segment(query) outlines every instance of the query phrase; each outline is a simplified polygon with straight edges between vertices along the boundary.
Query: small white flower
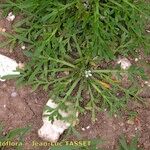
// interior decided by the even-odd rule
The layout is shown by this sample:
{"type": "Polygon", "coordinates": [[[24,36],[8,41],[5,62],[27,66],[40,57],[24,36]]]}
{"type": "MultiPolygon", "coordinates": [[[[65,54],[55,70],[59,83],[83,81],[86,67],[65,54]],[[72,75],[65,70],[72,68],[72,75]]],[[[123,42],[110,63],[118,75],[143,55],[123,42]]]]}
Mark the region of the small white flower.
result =
{"type": "Polygon", "coordinates": [[[130,65],[131,67],[131,62],[126,58],[121,58],[123,59],[119,59],[117,62],[117,64],[121,64],[121,68],[125,70],[128,69],[129,69],[130,65]]]}
{"type": "Polygon", "coordinates": [[[88,4],[84,3],[84,7],[87,9],[88,8],[88,4]]]}
{"type": "Polygon", "coordinates": [[[85,74],[88,74],[88,71],[85,71],[85,74]]]}
{"type": "Polygon", "coordinates": [[[104,16],[100,16],[100,19],[104,20],[106,17],[104,16]]]}
{"type": "Polygon", "coordinates": [[[135,58],[135,62],[139,61],[138,60],[138,58],[135,58]]]}
{"type": "Polygon", "coordinates": [[[85,9],[89,9],[90,5],[88,0],[84,0],[83,4],[85,8],[85,9]]]}
{"type": "Polygon", "coordinates": [[[89,77],[86,73],[85,77],[88,78],[89,77]]]}
{"type": "Polygon", "coordinates": [[[24,44],[21,48],[23,50],[27,49],[26,48],[24,44]]]}
{"type": "Polygon", "coordinates": [[[89,72],[89,76],[92,76],[91,72],[90,74],[89,72]]]}
{"type": "Polygon", "coordinates": [[[89,71],[85,71],[85,76],[86,78],[90,76],[92,76],[91,70],[87,70],[89,71]]]}
{"type": "Polygon", "coordinates": [[[6,18],[7,20],[11,22],[15,19],[15,16],[11,11],[6,18]]]}

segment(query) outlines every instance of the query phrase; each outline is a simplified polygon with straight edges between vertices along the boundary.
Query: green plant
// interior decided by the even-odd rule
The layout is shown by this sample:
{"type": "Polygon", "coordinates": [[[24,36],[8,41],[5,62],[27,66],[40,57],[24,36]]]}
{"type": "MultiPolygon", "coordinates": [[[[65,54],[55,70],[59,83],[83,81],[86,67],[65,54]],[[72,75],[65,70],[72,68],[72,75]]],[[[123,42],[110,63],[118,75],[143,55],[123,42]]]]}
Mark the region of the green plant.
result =
{"type": "Polygon", "coordinates": [[[1,124],[0,129],[0,149],[3,150],[6,148],[13,146],[13,148],[16,148],[16,150],[22,150],[23,148],[23,139],[26,133],[27,134],[29,132],[30,128],[28,127],[22,128],[18,128],[11,130],[5,135],[3,135],[3,127],[1,124]],[[7,146],[3,146],[3,144],[5,145],[7,146]],[[12,143],[14,144],[11,144],[12,143]]]}
{"type": "Polygon", "coordinates": [[[74,52],[80,49],[85,53],[91,53],[93,57],[98,56],[102,59],[113,59],[118,53],[124,55],[129,54],[133,54],[135,49],[140,46],[145,46],[149,44],[149,38],[144,35],[144,29],[146,21],[149,17],[149,5],[142,0],[135,1],[131,0],[116,0],[118,1],[110,0],[49,0],[17,0],[13,1],[9,0],[6,2],[1,4],[0,7],[1,9],[2,7],[6,15],[11,9],[17,16],[18,12],[23,18],[13,26],[13,34],[3,33],[8,36],[10,40],[7,40],[6,43],[2,43],[2,47],[10,42],[11,48],[13,48],[15,43],[21,44],[25,43],[29,45],[28,49],[34,50],[37,55],[46,51],[52,56],[62,55],[70,52],[74,52]]]}
{"type": "Polygon", "coordinates": [[[149,6],[141,0],[137,1],[129,0],[89,0],[85,1],[79,0],[18,0],[13,1],[9,0],[1,5],[6,15],[12,9],[14,14],[21,13],[22,19],[13,25],[13,34],[1,33],[8,37],[7,43],[2,43],[1,47],[9,43],[12,49],[16,43],[20,45],[27,45],[27,50],[23,51],[30,59],[25,68],[21,73],[18,83],[30,84],[35,89],[42,85],[45,90],[52,89],[49,95],[58,103],[58,107],[52,111],[50,118],[51,120],[55,116],[60,119],[61,117],[58,112],[59,108],[65,110],[69,107],[73,107],[75,111],[82,113],[89,110],[92,112],[92,120],[96,120],[95,113],[103,108],[108,107],[111,112],[115,112],[124,106],[127,100],[133,97],[138,99],[138,89],[134,87],[138,84],[133,81],[129,89],[122,88],[121,81],[124,74],[128,75],[130,80],[132,81],[136,78],[136,74],[143,75],[140,69],[133,66],[128,70],[123,71],[112,65],[107,65],[104,68],[103,64],[111,63],[110,60],[114,60],[117,55],[125,55],[134,54],[136,47],[143,46],[145,50],[149,43],[149,38],[144,33],[144,27],[149,15],[149,6]],[[86,98],[83,96],[85,92],[89,96],[88,100],[82,100],[86,98]],[[66,105],[67,102],[74,104],[70,106],[66,105]]]}
{"type": "Polygon", "coordinates": [[[75,110],[75,112],[83,113],[89,110],[92,112],[92,120],[96,119],[95,115],[97,111],[101,111],[103,107],[104,108],[108,108],[111,112],[115,112],[124,106],[128,99],[134,98],[139,99],[137,95],[138,93],[137,83],[134,82],[137,74],[143,77],[143,71],[139,68],[133,66],[128,70],[122,70],[117,66],[112,69],[112,66],[107,66],[107,69],[101,69],[104,63],[98,58],[91,59],[91,57],[79,56],[70,57],[69,55],[62,57],[57,58],[53,58],[46,54],[37,58],[42,60],[40,62],[32,60],[32,64],[30,63],[31,66],[27,65],[23,73],[18,81],[22,83],[24,82],[31,85],[36,89],[39,86],[43,86],[45,90],[49,90],[49,88],[53,89],[49,91],[49,94],[54,101],[58,104],[58,107],[49,111],[52,111],[51,116],[51,120],[55,116],[61,119],[61,115],[59,115],[59,109],[66,110],[66,109],[75,110]],[[130,82],[131,86],[127,89],[121,86],[121,81],[124,75],[128,75],[130,82]],[[89,98],[85,101],[86,97],[82,95],[87,95],[89,98]],[[68,103],[74,104],[69,106],[68,103]],[[35,69],[28,69],[33,68],[35,69]]]}
{"type": "Polygon", "coordinates": [[[128,114],[128,118],[129,120],[133,120],[138,116],[138,112],[134,111],[129,111],[128,114]]]}
{"type": "Polygon", "coordinates": [[[127,143],[127,142],[124,136],[123,136],[119,139],[119,143],[120,145],[119,150],[140,150],[140,148],[138,148],[138,137],[137,136],[132,139],[130,143],[127,143]]]}

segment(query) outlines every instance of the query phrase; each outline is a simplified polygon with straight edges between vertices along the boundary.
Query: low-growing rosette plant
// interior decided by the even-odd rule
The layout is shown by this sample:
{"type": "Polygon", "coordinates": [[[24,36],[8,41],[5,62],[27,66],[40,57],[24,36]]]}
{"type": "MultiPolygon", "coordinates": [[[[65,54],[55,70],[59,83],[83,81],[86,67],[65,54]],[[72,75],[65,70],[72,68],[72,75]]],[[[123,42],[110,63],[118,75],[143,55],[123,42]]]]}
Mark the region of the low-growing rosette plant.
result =
{"type": "Polygon", "coordinates": [[[101,61],[98,57],[91,59],[91,57],[87,55],[86,56],[81,53],[77,53],[73,55],[67,55],[63,57],[55,58],[51,57],[48,55],[42,55],[38,58],[41,60],[40,65],[37,63],[31,64],[33,69],[29,71],[28,64],[18,81],[19,82],[32,85],[35,89],[39,86],[41,86],[46,90],[48,90],[50,96],[58,105],[58,107],[54,109],[50,109],[51,112],[50,119],[53,119],[53,117],[62,118],[59,114],[59,109],[64,110],[68,110],[68,108],[74,112],[74,117],[76,117],[76,113],[84,113],[88,111],[92,111],[92,120],[95,121],[97,112],[106,109],[110,110],[111,113],[115,113],[125,106],[126,102],[131,99],[139,99],[138,94],[139,94],[140,86],[138,89],[138,83],[133,81],[137,80],[137,75],[145,78],[144,74],[143,69],[137,67],[133,65],[128,69],[121,69],[114,61],[110,62],[105,62],[101,61]],[[122,85],[122,81],[124,77],[128,79],[128,88],[126,88],[122,85]],[[50,66],[53,65],[53,68],[50,66]]]}

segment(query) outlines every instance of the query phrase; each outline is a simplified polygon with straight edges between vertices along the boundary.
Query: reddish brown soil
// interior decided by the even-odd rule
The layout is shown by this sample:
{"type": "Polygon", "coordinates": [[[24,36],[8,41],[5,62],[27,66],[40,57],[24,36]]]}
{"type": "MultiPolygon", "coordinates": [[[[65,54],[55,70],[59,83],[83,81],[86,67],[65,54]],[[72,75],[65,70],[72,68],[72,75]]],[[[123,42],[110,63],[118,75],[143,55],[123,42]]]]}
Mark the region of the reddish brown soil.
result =
{"type": "MultiPolygon", "coordinates": [[[[134,102],[128,104],[128,110],[122,112],[120,116],[116,115],[112,117],[107,112],[97,113],[97,121],[93,124],[90,120],[90,114],[87,113],[86,115],[80,117],[80,123],[75,127],[81,135],[84,140],[87,139],[100,138],[105,142],[100,146],[105,150],[116,150],[117,148],[119,136],[124,133],[127,137],[129,141],[134,136],[139,132],[139,146],[146,150],[150,150],[150,96],[144,96],[149,93],[150,89],[145,86],[145,95],[143,92],[143,97],[147,97],[144,100],[146,104],[146,107],[141,104],[134,102]],[[129,109],[131,111],[135,111],[139,114],[136,116],[136,120],[133,125],[127,123],[128,117],[128,113],[129,109]],[[89,129],[86,129],[87,126],[89,126],[89,129]],[[84,127],[85,131],[82,131],[84,127]]],[[[0,121],[5,125],[5,129],[3,134],[6,134],[10,130],[19,127],[24,127],[28,125],[32,125],[32,130],[25,138],[25,150],[40,150],[41,148],[36,147],[32,147],[31,141],[42,141],[38,137],[37,132],[38,128],[42,125],[42,121],[41,117],[43,108],[48,99],[47,93],[40,89],[33,93],[30,87],[25,87],[17,89],[14,81],[11,80],[6,82],[0,82],[0,121]]],[[[20,61],[24,62],[27,59],[23,56],[21,48],[19,48],[11,53],[10,53],[9,49],[1,48],[0,53],[8,56],[15,59],[19,62],[20,61]]],[[[11,30],[11,25],[8,21],[4,20],[0,20],[0,27],[6,28],[6,32],[11,30]]],[[[4,41],[4,37],[0,36],[0,41],[4,41]]],[[[147,72],[150,72],[150,67],[147,67],[147,72]]],[[[70,136],[70,139],[75,139],[75,136],[70,136]]],[[[47,149],[46,147],[41,149],[47,149]]],[[[65,134],[63,137],[65,138],[65,134]]]]}
{"type": "Polygon", "coordinates": [[[42,91],[38,90],[40,91],[32,92],[33,91],[29,88],[21,88],[17,89],[14,81],[9,81],[7,82],[0,82],[0,122],[2,122],[5,126],[4,125],[5,130],[4,130],[3,134],[6,134],[9,130],[20,127],[27,127],[25,126],[30,125],[32,126],[32,130],[30,134],[26,137],[25,142],[26,140],[26,148],[31,144],[30,141],[34,140],[38,141],[37,130],[42,125],[42,121],[41,118],[43,106],[44,106],[48,98],[47,99],[47,94],[46,94],[42,91]]]}

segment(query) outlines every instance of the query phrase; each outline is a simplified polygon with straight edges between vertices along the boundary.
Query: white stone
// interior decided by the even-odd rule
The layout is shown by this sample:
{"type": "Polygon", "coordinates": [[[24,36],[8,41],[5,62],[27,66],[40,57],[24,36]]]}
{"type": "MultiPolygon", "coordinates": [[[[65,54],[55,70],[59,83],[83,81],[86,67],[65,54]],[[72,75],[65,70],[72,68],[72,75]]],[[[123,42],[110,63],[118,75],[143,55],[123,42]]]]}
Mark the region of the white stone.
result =
{"type": "Polygon", "coordinates": [[[11,97],[16,97],[18,94],[16,92],[12,92],[11,95],[11,97]]]}
{"type": "Polygon", "coordinates": [[[122,58],[118,60],[117,63],[118,64],[120,64],[122,69],[124,69],[125,70],[130,68],[131,64],[131,62],[126,58],[122,58]]]}
{"type": "Polygon", "coordinates": [[[27,49],[26,48],[24,45],[20,48],[23,50],[27,49]]]}
{"type": "Polygon", "coordinates": [[[12,22],[15,18],[15,16],[11,11],[6,18],[9,22],[12,22]]]}
{"type": "MultiPolygon", "coordinates": [[[[47,110],[43,112],[43,116],[42,118],[43,122],[43,126],[38,130],[38,136],[44,140],[51,142],[56,142],[58,141],[61,134],[63,134],[63,132],[67,129],[68,129],[71,124],[71,123],[63,121],[64,120],[58,120],[54,118],[53,124],[52,122],[53,121],[49,120],[49,117],[44,115],[49,115],[53,112],[48,112],[47,110]]],[[[52,101],[54,100],[49,99],[46,105],[49,107],[54,109],[57,108],[58,105],[57,104],[52,101]]],[[[62,117],[66,117],[69,116],[70,112],[65,112],[61,110],[59,110],[59,112],[62,117]]]]}
{"type": "Polygon", "coordinates": [[[5,28],[1,28],[0,26],[0,32],[6,32],[6,29],[5,28]]]}
{"type": "Polygon", "coordinates": [[[58,105],[55,103],[50,99],[50,101],[49,99],[46,105],[50,107],[50,108],[54,108],[53,109],[57,107],[58,105]]]}
{"type": "Polygon", "coordinates": [[[91,126],[87,126],[86,129],[89,129],[90,127],[91,126]]]}
{"type": "Polygon", "coordinates": [[[14,60],[5,56],[0,54],[0,77],[0,81],[4,81],[6,80],[2,79],[1,78],[8,75],[18,75],[21,73],[16,71],[16,70],[18,66],[18,63],[14,60]]]}
{"type": "Polygon", "coordinates": [[[136,126],[135,130],[137,131],[138,129],[136,126]]]}
{"type": "Polygon", "coordinates": [[[85,132],[85,128],[81,128],[83,132],[84,130],[85,132]]]}
{"type": "Polygon", "coordinates": [[[150,33],[150,30],[146,30],[147,33],[150,33]]]}
{"type": "Polygon", "coordinates": [[[146,81],[143,83],[147,84],[150,82],[146,81]]]}

